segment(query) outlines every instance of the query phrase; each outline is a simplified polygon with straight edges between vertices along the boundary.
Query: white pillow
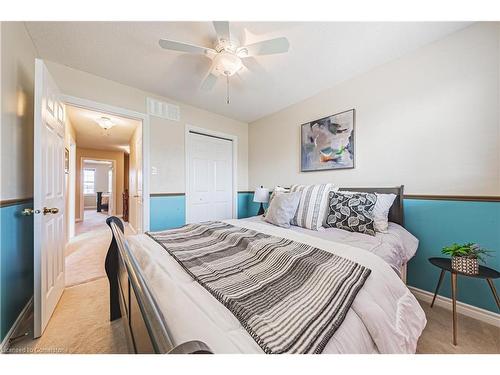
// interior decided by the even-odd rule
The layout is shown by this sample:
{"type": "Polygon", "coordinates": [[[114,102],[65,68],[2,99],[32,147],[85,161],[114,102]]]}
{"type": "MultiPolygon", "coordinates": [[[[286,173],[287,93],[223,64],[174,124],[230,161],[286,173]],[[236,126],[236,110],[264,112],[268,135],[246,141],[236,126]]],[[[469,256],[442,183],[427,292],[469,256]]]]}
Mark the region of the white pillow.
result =
{"type": "MultiPolygon", "coordinates": [[[[374,227],[376,232],[386,233],[388,230],[388,215],[391,207],[397,195],[392,193],[386,194],[376,193],[377,197],[377,201],[373,210],[374,220],[374,227]]],[[[361,192],[346,191],[346,192],[357,193],[363,193],[361,192]]]]}
{"type": "Polygon", "coordinates": [[[374,218],[374,224],[375,230],[379,232],[386,233],[388,229],[388,215],[391,207],[397,195],[392,193],[388,194],[382,194],[376,193],[377,197],[377,201],[373,210],[374,218]]]}
{"type": "Polygon", "coordinates": [[[290,188],[290,192],[295,192],[300,191],[302,194],[297,211],[291,222],[292,225],[314,230],[318,230],[322,229],[325,216],[327,213],[326,209],[328,205],[329,192],[336,187],[331,184],[321,184],[317,185],[294,185],[290,188]]]}

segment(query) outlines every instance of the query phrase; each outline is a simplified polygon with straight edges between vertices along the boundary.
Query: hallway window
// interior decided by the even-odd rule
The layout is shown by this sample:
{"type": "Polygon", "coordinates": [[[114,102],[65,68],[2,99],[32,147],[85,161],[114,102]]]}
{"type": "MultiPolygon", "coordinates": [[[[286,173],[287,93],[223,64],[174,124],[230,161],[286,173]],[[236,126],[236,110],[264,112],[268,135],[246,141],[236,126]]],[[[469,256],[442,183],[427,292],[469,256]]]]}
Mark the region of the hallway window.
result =
{"type": "Polygon", "coordinates": [[[95,194],[95,169],[88,168],[84,168],[83,173],[83,180],[84,194],[95,194]]]}

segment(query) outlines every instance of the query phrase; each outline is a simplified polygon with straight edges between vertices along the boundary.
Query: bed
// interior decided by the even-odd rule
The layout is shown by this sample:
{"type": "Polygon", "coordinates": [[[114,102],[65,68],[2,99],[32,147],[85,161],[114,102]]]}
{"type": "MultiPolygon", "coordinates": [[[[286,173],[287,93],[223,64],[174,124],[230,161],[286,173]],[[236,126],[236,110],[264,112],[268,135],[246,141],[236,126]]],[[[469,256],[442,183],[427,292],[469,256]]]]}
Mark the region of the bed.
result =
{"type": "MultiPolygon", "coordinates": [[[[211,293],[196,281],[190,273],[154,239],[146,234],[124,237],[122,221],[113,217],[106,220],[114,235],[106,259],[106,270],[110,285],[110,319],[114,320],[122,317],[125,324],[131,352],[140,353],[264,353],[266,348],[256,340],[247,326],[211,293]]],[[[416,251],[418,241],[404,229],[403,214],[403,186],[395,188],[343,189],[348,190],[386,193],[391,192],[398,195],[389,213],[390,225],[389,232],[373,237],[332,229],[321,231],[313,231],[301,228],[283,229],[264,222],[260,217],[223,221],[228,226],[288,240],[326,251],[357,263],[370,269],[371,273],[360,289],[335,332],[321,347],[321,353],[415,353],[417,341],[426,323],[425,316],[418,303],[403,283],[405,265],[416,251]]]]}

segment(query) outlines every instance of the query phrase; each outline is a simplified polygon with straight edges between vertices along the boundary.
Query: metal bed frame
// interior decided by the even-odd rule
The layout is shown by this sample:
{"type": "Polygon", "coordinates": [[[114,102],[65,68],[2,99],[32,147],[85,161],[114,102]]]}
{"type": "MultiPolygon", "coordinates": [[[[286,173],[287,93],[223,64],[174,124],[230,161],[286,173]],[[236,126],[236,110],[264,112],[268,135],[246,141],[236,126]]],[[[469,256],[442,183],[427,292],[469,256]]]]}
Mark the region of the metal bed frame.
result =
{"type": "Polygon", "coordinates": [[[110,289],[110,320],[113,321],[122,318],[125,326],[129,350],[134,353],[179,354],[211,354],[212,352],[206,344],[200,341],[189,341],[175,346],[167,323],[161,311],[143,277],[136,259],[131,252],[124,235],[124,229],[122,221],[115,216],[107,218],[106,222],[111,229],[113,236],[105,261],[105,267],[110,289]]]}
{"type": "MultiPolygon", "coordinates": [[[[190,341],[178,344],[173,341],[171,332],[169,328],[168,321],[161,311],[142,274],[136,259],[130,249],[124,234],[124,227],[122,222],[118,217],[109,217],[106,221],[112,232],[113,237],[105,261],[105,266],[110,288],[110,320],[112,321],[122,318],[124,323],[130,352],[137,353],[180,354],[213,354],[212,350],[202,341],[190,341]]],[[[389,213],[389,220],[404,227],[403,198],[403,185],[392,188],[342,188],[341,190],[365,192],[392,193],[397,195],[389,213]]]]}

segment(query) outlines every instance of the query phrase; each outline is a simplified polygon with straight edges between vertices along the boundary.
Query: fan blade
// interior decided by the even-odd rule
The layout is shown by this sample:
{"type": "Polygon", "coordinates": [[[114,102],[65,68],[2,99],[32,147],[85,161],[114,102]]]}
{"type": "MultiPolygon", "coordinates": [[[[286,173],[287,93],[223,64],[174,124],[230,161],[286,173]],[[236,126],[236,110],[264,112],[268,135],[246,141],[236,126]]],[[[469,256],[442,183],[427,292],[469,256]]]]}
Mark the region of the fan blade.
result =
{"type": "Polygon", "coordinates": [[[213,24],[216,31],[217,36],[219,40],[224,40],[229,41],[230,39],[229,22],[225,21],[213,21],[213,24]]]}
{"type": "Polygon", "coordinates": [[[247,70],[257,74],[267,74],[267,72],[264,68],[258,61],[255,57],[249,57],[242,59],[242,63],[247,70]]]}
{"type": "Polygon", "coordinates": [[[189,44],[170,40],[160,39],[159,44],[162,48],[172,50],[189,53],[196,54],[209,54],[211,51],[216,52],[213,49],[189,44]]]}
{"type": "Polygon", "coordinates": [[[202,90],[206,91],[210,91],[215,85],[218,78],[217,76],[213,74],[212,70],[212,68],[203,81],[200,87],[202,90]]]}
{"type": "Polygon", "coordinates": [[[280,37],[278,38],[272,39],[259,42],[246,46],[239,48],[237,52],[238,56],[242,58],[249,56],[266,55],[282,53],[289,51],[289,40],[285,37],[280,37]]]}

